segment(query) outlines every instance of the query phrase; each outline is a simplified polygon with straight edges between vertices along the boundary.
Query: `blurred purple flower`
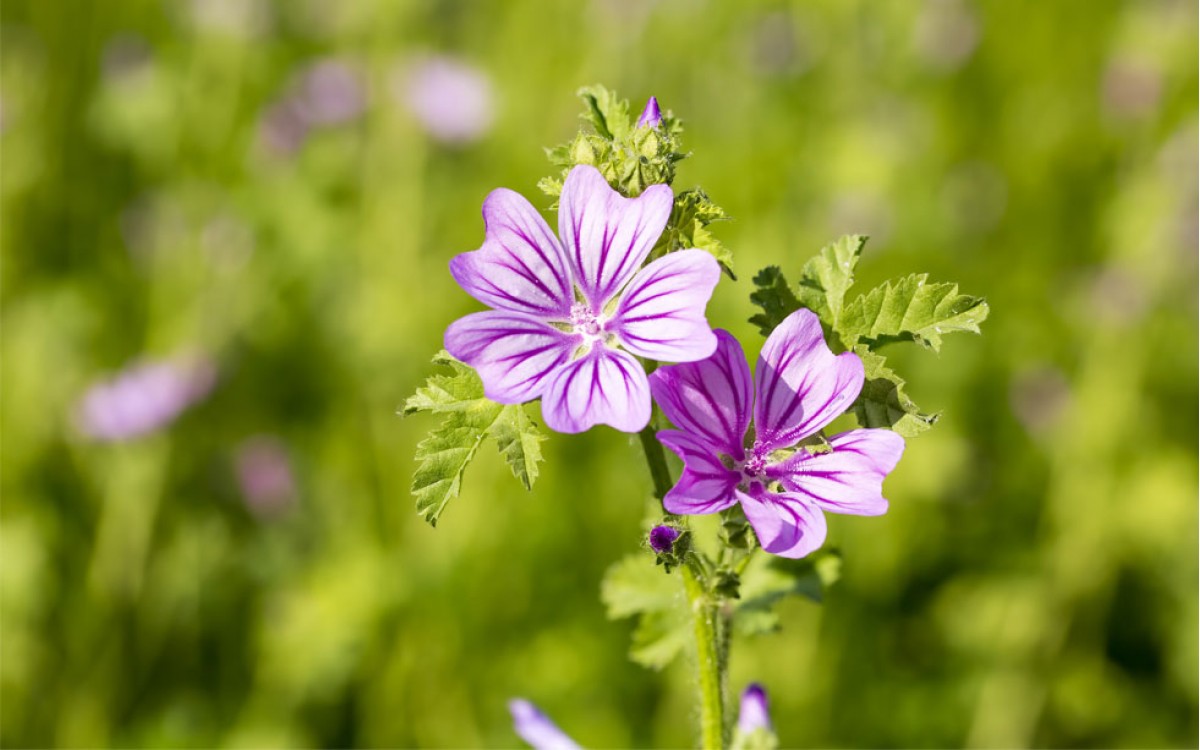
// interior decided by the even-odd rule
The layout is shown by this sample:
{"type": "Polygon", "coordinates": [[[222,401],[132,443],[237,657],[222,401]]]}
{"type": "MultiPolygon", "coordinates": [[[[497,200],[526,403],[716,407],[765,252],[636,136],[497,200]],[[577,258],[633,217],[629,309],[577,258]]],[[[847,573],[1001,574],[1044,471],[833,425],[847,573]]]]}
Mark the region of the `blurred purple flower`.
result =
{"type": "Polygon", "coordinates": [[[366,96],[357,72],[343,61],[332,59],[317,61],[306,69],[301,77],[295,97],[296,104],[306,125],[310,127],[333,126],[347,123],[359,117],[366,108],[366,96]]]}
{"type": "Polygon", "coordinates": [[[295,485],[290,460],[286,449],[278,439],[266,435],[247,440],[238,447],[236,457],[236,468],[238,483],[248,507],[257,515],[261,517],[276,515],[290,506],[295,494],[295,485]]]}
{"type": "Polygon", "coordinates": [[[318,128],[342,125],[357,119],[366,109],[366,95],[358,74],[348,63],[335,59],[325,59],[311,64],[300,73],[285,96],[268,107],[260,122],[260,138],[268,149],[282,155],[290,155],[300,148],[311,131],[318,128]]]}
{"type": "Polygon", "coordinates": [[[454,278],[472,297],[496,309],[468,315],[449,326],[443,339],[448,353],[479,371],[487,398],[508,405],[541,398],[544,423],[557,432],[578,433],[602,423],[629,433],[643,429],[651,417],[651,399],[644,368],[635,357],[686,363],[710,356],[717,343],[705,317],[705,308],[721,273],[711,253],[697,249],[680,250],[661,257],[638,271],[666,225],[674,201],[667,185],[650,186],[636,199],[626,199],[610,187],[596,167],[574,166],[564,182],[559,208],[559,241],[537,210],[519,194],[503,188],[493,191],[484,202],[485,240],[481,249],[456,256],[449,265],[454,278]]]}
{"type": "Polygon", "coordinates": [[[514,724],[514,731],[535,750],[579,750],[579,746],[534,705],[528,701],[521,699],[514,699],[509,702],[509,708],[514,724]]]}
{"type": "Polygon", "coordinates": [[[308,134],[308,127],[295,101],[289,98],[277,102],[269,107],[260,121],[259,130],[260,139],[269,150],[280,155],[289,155],[295,153],[303,144],[308,134]]]}
{"type": "Polygon", "coordinates": [[[751,683],[746,687],[741,696],[740,708],[737,725],[738,731],[744,734],[749,734],[761,728],[770,731],[772,727],[769,714],[769,703],[767,694],[763,686],[757,683],[751,683]]]}
{"type": "Polygon", "coordinates": [[[649,535],[649,544],[654,551],[659,554],[665,554],[670,553],[673,549],[674,544],[680,535],[680,531],[672,526],[660,525],[653,528],[649,535]]]}
{"type": "Polygon", "coordinates": [[[134,438],[165,427],[187,408],[208,394],[215,383],[215,367],[208,359],[179,359],[145,363],[131,366],[110,380],[93,385],[83,396],[77,408],[78,423],[83,432],[92,438],[103,441],[116,441],[134,438]]]}
{"type": "Polygon", "coordinates": [[[885,514],[889,503],[882,496],[882,480],[896,465],[904,449],[904,438],[886,429],[857,429],[830,437],[827,452],[809,452],[800,442],[818,433],[852,404],[864,384],[864,365],[852,351],[835,356],[825,343],[819,318],[804,308],[788,316],[770,335],[762,348],[753,382],[740,343],[727,331],[717,330],[719,342],[715,353],[704,361],[661,367],[650,375],[650,389],[656,402],[678,430],[661,430],[656,437],[685,461],[683,474],[664,499],[665,511],[680,514],[706,514],[718,512],[739,503],[766,552],[799,559],[820,547],[827,533],[823,511],[861,515],[885,514]],[[748,450],[745,439],[753,417],[753,444],[748,450]]]}
{"type": "Polygon", "coordinates": [[[644,109],[636,123],[637,128],[643,127],[656,128],[660,126],[662,121],[662,115],[656,97],[651,96],[644,109]]]}
{"type": "Polygon", "coordinates": [[[454,58],[446,56],[434,56],[416,60],[396,83],[395,94],[432,137],[440,141],[453,144],[469,143],[482,137],[491,127],[494,107],[492,82],[482,71],[454,58]]]}

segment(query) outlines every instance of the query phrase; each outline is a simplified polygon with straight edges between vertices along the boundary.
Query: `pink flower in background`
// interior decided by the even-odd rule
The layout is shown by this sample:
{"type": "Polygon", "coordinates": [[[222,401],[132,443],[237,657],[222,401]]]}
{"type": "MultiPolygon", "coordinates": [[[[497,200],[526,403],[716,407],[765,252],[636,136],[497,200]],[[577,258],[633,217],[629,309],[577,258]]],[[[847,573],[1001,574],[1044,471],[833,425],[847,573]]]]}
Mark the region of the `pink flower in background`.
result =
{"type": "Polygon", "coordinates": [[[235,460],[238,484],[247,505],[253,513],[261,517],[276,515],[290,506],[295,497],[295,483],[289,456],[285,447],[278,439],[268,436],[259,436],[245,441],[238,447],[235,460]]]}
{"type": "Polygon", "coordinates": [[[489,77],[480,70],[450,56],[434,56],[416,60],[395,83],[395,94],[432,137],[440,141],[453,144],[467,143],[478,140],[491,128],[494,114],[493,88],[489,77]]]}
{"type": "Polygon", "coordinates": [[[594,166],[574,166],[564,183],[558,217],[560,242],[538,211],[520,195],[504,188],[493,191],[484,202],[485,240],[481,249],[456,256],[449,265],[453,277],[471,296],[495,309],[468,315],[449,326],[443,341],[449,354],[478,370],[487,397],[501,404],[515,404],[541,398],[545,425],[558,432],[577,433],[601,423],[629,433],[643,429],[651,417],[651,398],[643,365],[634,357],[686,363],[710,356],[717,343],[704,311],[721,274],[716,260],[705,250],[687,249],[670,253],[640,268],[665,227],[673,205],[673,192],[667,185],[653,185],[633,200],[619,195],[594,166]]]}
{"type": "Polygon", "coordinates": [[[835,356],[825,343],[819,319],[811,311],[802,309],[788,316],[769,336],[762,349],[753,380],[740,343],[725,330],[716,331],[719,341],[715,354],[702,361],[658,368],[649,378],[654,399],[678,430],[659,431],[658,439],[684,461],[684,474],[664,498],[664,509],[675,514],[713,514],[739,503],[766,552],[799,559],[820,547],[827,533],[823,511],[861,515],[879,515],[887,511],[888,501],[882,497],[882,480],[896,465],[904,449],[904,438],[886,429],[857,429],[830,437],[827,452],[810,452],[798,443],[818,433],[854,403],[864,383],[864,365],[851,351],[835,356]],[[753,417],[752,441],[746,438],[753,417]]]}
{"type": "Polygon", "coordinates": [[[156,431],[168,425],[186,409],[207,395],[215,383],[216,369],[209,360],[194,358],[179,358],[172,360],[144,363],[131,366],[110,380],[93,385],[84,395],[77,408],[77,419],[81,430],[90,437],[103,441],[116,441],[130,439],[156,431]]]}
{"type": "Polygon", "coordinates": [[[260,138],[267,147],[276,153],[287,155],[299,150],[312,130],[343,125],[358,119],[366,111],[367,97],[358,72],[347,62],[331,58],[314,62],[301,71],[283,97],[268,107],[260,123],[260,138]]]}
{"type": "Polygon", "coordinates": [[[345,62],[334,59],[325,59],[312,64],[302,73],[295,96],[296,105],[304,122],[311,127],[332,126],[344,124],[357,119],[366,109],[366,95],[357,72],[345,62]]]}

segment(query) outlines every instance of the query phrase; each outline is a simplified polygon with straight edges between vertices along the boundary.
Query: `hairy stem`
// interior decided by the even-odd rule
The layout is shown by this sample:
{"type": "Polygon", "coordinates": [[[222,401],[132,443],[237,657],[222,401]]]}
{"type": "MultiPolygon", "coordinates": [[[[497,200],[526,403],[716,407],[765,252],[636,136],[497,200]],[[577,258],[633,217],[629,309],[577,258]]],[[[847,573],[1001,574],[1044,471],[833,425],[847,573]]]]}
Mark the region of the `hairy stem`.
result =
{"type": "Polygon", "coordinates": [[[687,565],[681,570],[689,603],[693,613],[693,632],[696,643],[696,650],[700,695],[702,747],[706,750],[720,750],[725,747],[724,688],[727,659],[721,634],[722,628],[719,612],[719,600],[710,594],[691,566],[687,565]]]}
{"type": "MultiPolygon", "coordinates": [[[[704,564],[697,551],[688,554],[688,563],[680,568],[693,618],[693,631],[696,647],[700,703],[702,747],[706,750],[720,750],[725,747],[724,697],[728,659],[728,641],[723,633],[729,629],[721,616],[721,598],[709,590],[704,564]]],[[[654,485],[655,496],[661,501],[673,484],[663,448],[655,436],[654,419],[639,435],[654,485]]]]}

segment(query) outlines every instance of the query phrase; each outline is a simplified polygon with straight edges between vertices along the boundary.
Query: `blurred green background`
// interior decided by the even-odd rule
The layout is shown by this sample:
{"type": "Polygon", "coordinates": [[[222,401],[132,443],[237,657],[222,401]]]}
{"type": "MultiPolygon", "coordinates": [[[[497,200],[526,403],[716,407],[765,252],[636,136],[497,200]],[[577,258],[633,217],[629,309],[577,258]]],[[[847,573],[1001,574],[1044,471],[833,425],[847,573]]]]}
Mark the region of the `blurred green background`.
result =
{"type": "Polygon", "coordinates": [[[415,444],[434,420],[394,414],[427,374],[447,323],[479,307],[451,281],[448,258],[482,243],[481,201],[492,187],[510,186],[546,207],[534,184],[551,170],[542,152],[578,129],[576,87],[602,81],[640,105],[651,93],[685,120],[692,158],[681,165],[677,188],[701,185],[736,218],[715,228],[734,253],[741,280],[718,287],[709,317],[758,349],[747,295],[754,270],[775,262],[792,275],[824,243],[852,230],[873,235],[860,268],[863,289],[896,274],[925,270],[991,302],[983,337],[954,337],[941,355],[898,349],[892,359],[919,404],[945,413],[935,430],[915,440],[885,487],[893,509],[883,518],[831,517],[831,542],[845,552],[844,574],[824,606],[788,601],[782,632],[735,644],[731,685],[763,681],[785,746],[1195,747],[1197,740],[1197,15],[1187,0],[816,2],[353,2],[242,0],[7,1],[0,12],[3,291],[0,741],[6,746],[517,746],[504,703],[512,695],[532,699],[585,746],[687,746],[695,740],[690,666],[649,673],[624,658],[632,623],[606,621],[596,595],[604,568],[640,545],[648,478],[635,442],[606,428],[549,441],[542,480],[526,494],[489,448],[469,469],[464,492],[433,530],[416,517],[408,491],[415,444]],[[138,362],[199,358],[216,372],[211,391],[170,423],[125,440],[99,440],[79,417],[85,393],[138,362]]]}

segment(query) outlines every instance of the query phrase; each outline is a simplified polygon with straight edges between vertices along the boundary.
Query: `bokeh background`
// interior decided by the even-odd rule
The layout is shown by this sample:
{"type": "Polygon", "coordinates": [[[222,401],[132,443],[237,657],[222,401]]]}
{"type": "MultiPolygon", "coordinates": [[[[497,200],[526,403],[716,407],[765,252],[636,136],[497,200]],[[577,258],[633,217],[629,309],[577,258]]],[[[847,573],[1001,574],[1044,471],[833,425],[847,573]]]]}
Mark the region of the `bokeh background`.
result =
{"type": "Polygon", "coordinates": [[[415,443],[435,421],[395,411],[428,374],[446,324],[479,306],[451,282],[446,261],[482,242],[481,199],[504,185],[547,207],[534,184],[551,170],[542,152],[578,129],[576,87],[602,81],[639,104],[652,93],[686,121],[688,149],[676,187],[703,186],[735,219],[716,228],[734,253],[740,281],[720,284],[709,317],[756,347],[748,278],[771,262],[793,274],[824,243],[847,231],[872,234],[859,283],[925,270],[991,302],[984,335],[949,338],[941,355],[898,348],[892,359],[919,404],[945,414],[935,430],[915,440],[886,487],[893,509],[883,518],[832,517],[831,539],[845,554],[843,576],[822,607],[800,599],[784,605],[782,632],[734,644],[733,687],[764,682],[786,747],[1196,747],[1197,734],[1197,15],[1188,0],[775,2],[597,0],[493,3],[288,0],[7,0],[0,11],[3,290],[0,741],[6,746],[516,747],[505,705],[511,695],[533,699],[585,746],[687,746],[695,740],[690,666],[647,672],[624,658],[632,623],[606,621],[596,593],[605,567],[641,545],[648,481],[636,444],[607,428],[547,442],[543,479],[527,494],[489,450],[469,468],[464,492],[433,530],[417,518],[408,492],[415,443]]]}

